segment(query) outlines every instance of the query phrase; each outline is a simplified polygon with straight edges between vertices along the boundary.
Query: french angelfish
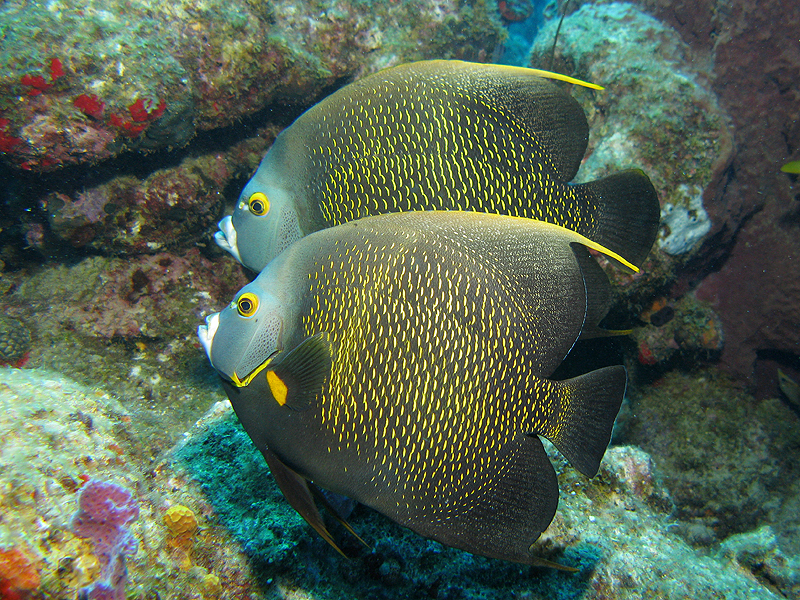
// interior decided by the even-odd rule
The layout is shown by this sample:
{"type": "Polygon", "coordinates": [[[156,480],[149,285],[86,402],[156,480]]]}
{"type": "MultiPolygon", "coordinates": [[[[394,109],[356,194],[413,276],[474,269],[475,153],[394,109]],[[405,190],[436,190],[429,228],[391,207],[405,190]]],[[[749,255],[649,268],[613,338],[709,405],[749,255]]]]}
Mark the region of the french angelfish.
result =
{"type": "Polygon", "coordinates": [[[547,380],[578,339],[606,334],[597,326],[607,311],[610,295],[608,279],[587,248],[618,258],[613,252],[568,229],[529,219],[480,213],[431,211],[399,213],[370,217],[319,231],[299,240],[270,263],[222,312],[209,316],[197,332],[243,426],[267,460],[286,498],[330,544],[334,543],[313,503],[314,485],[353,498],[426,537],[477,554],[531,564],[542,564],[528,550],[553,519],[558,501],[557,479],[539,437],[549,438],[578,471],[593,477],[604,453],[627,384],[624,366],[611,366],[565,381],[547,380]]]}
{"type": "Polygon", "coordinates": [[[347,85],[305,112],[278,136],[251,180],[245,185],[232,216],[221,220],[215,241],[249,268],[258,273],[277,254],[305,234],[369,215],[412,210],[470,210],[533,218],[567,227],[621,255],[634,270],[640,265],[657,235],[659,216],[658,198],[647,176],[639,170],[624,171],[593,182],[569,186],[577,172],[588,143],[588,125],[583,110],[575,100],[533,69],[438,60],[412,63],[387,69],[347,85]],[[630,238],[641,240],[636,246],[627,242],[630,238]]]}

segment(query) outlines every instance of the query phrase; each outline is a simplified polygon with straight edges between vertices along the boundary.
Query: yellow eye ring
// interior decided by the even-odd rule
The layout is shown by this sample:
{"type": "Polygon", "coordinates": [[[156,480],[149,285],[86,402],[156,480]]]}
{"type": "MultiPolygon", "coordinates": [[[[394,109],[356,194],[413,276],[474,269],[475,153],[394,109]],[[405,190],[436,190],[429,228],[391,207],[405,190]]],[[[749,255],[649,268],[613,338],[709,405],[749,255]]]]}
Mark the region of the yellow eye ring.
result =
{"type": "Polygon", "coordinates": [[[256,192],[249,197],[248,204],[250,212],[257,216],[264,216],[269,212],[270,204],[266,195],[261,192],[256,192]]]}
{"type": "Polygon", "coordinates": [[[244,317],[250,317],[255,314],[258,308],[258,299],[256,295],[248,292],[239,297],[236,304],[237,310],[240,315],[244,317]]]}

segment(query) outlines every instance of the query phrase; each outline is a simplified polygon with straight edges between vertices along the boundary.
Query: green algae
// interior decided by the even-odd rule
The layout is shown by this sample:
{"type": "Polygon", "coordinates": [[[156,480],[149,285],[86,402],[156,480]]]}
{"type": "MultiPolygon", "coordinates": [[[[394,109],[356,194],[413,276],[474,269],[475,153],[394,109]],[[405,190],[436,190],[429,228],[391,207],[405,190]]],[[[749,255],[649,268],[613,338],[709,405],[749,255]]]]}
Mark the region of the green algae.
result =
{"type": "MultiPolygon", "coordinates": [[[[731,534],[743,532],[768,522],[778,523],[785,482],[796,480],[800,473],[796,463],[785,460],[800,444],[800,429],[796,428],[797,417],[776,398],[757,401],[734,381],[711,370],[692,373],[668,372],[654,387],[638,390],[632,407],[637,417],[629,423],[628,440],[641,446],[653,456],[676,503],[676,515],[686,521],[703,525],[714,539],[723,539],[731,534]]],[[[778,534],[789,524],[785,521],[778,528],[778,534]]]]}
{"type": "Polygon", "coordinates": [[[220,523],[228,529],[254,563],[263,570],[269,566],[287,559],[299,539],[308,534],[303,520],[286,502],[271,476],[264,460],[234,415],[215,422],[199,434],[191,438],[174,453],[175,460],[199,483],[215,511],[220,523]]]}

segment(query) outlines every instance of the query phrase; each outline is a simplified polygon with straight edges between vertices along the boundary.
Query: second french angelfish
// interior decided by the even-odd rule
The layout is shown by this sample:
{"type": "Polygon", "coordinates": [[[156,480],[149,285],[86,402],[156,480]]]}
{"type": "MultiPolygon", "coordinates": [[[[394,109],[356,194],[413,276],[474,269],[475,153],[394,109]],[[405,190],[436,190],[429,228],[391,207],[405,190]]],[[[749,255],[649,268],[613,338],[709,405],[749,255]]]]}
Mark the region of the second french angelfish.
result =
{"type": "Polygon", "coordinates": [[[659,204],[654,188],[642,170],[626,170],[593,182],[571,185],[588,145],[588,123],[577,101],[532,69],[441,60],[417,62],[386,69],[342,88],[304,113],[278,136],[240,196],[232,216],[222,220],[215,240],[256,273],[295,240],[312,232],[369,215],[414,210],[471,210],[532,218],[570,228],[619,254],[636,271],[658,234],[659,204]]]}

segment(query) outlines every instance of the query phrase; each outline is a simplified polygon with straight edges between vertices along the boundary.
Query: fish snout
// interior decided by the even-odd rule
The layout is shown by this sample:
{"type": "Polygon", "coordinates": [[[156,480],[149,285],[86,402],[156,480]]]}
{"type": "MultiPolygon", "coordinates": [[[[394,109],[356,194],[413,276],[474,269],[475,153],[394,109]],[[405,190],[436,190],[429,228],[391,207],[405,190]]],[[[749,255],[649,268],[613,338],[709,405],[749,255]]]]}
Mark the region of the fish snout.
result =
{"type": "Polygon", "coordinates": [[[219,230],[215,233],[214,238],[218,246],[227,251],[239,262],[242,262],[237,243],[237,233],[232,221],[232,216],[225,216],[218,224],[219,230]]]}
{"type": "Polygon", "coordinates": [[[211,354],[214,336],[219,326],[220,318],[220,313],[214,313],[206,316],[205,320],[206,324],[198,326],[197,334],[200,342],[213,366],[213,362],[211,358],[211,354]]]}

